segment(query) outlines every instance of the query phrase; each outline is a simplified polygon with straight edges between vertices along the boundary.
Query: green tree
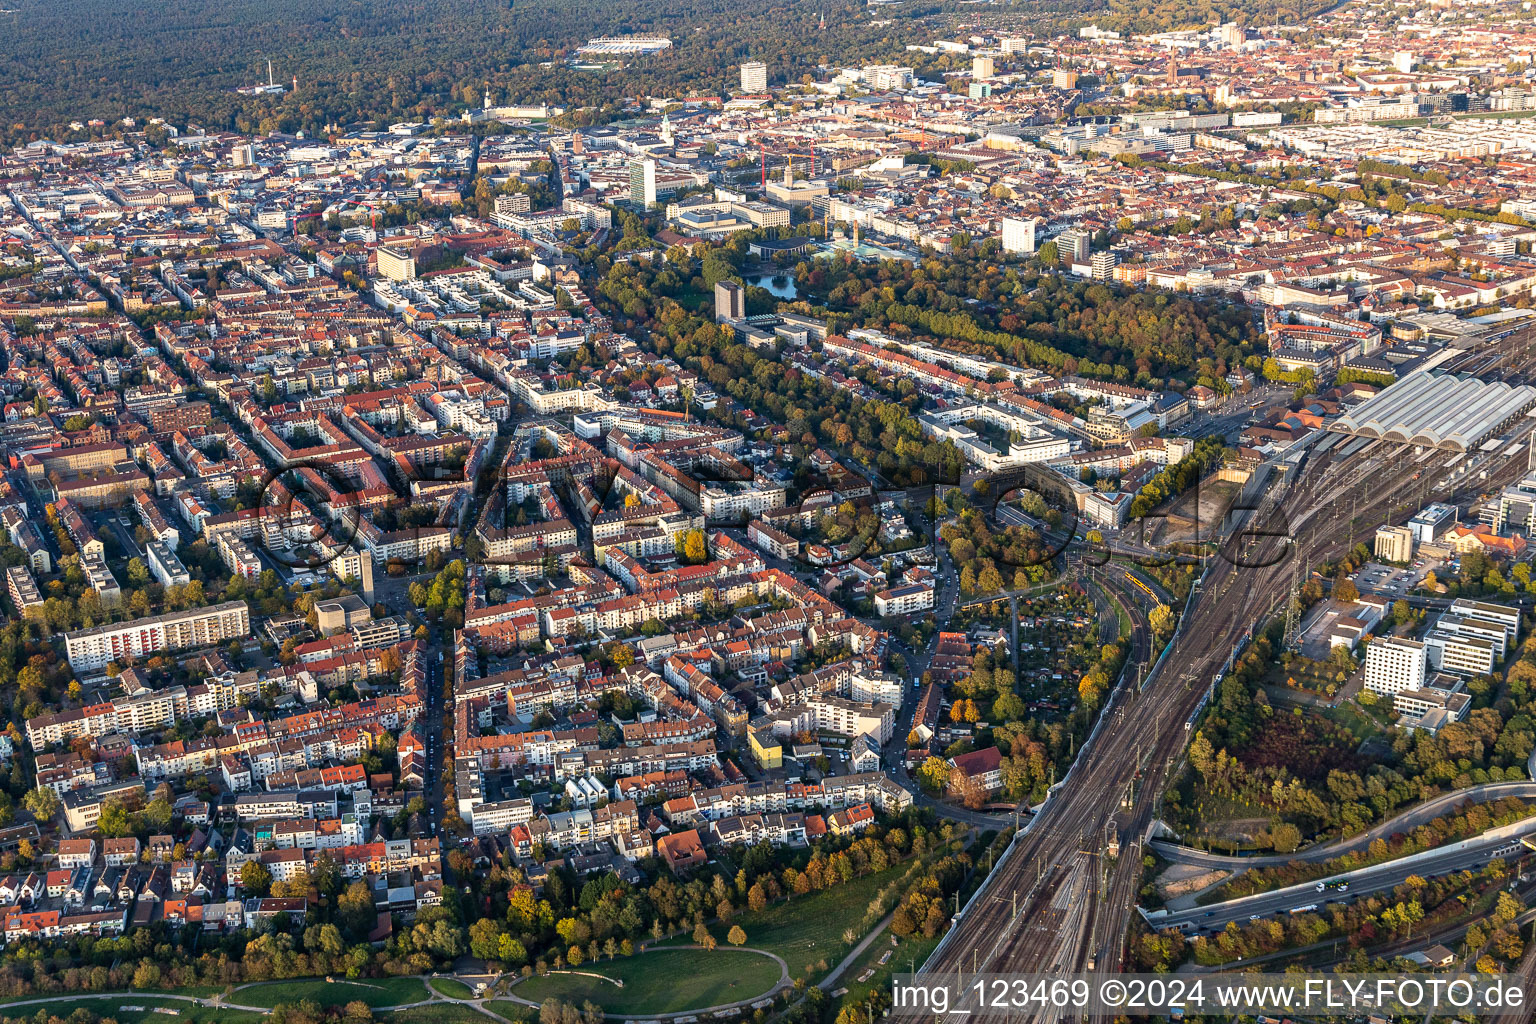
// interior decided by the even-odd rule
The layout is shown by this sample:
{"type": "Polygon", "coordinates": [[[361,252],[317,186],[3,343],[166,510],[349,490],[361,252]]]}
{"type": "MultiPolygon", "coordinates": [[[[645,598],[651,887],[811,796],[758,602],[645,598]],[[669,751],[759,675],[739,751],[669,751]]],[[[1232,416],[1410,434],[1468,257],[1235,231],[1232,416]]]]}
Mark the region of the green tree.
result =
{"type": "Polygon", "coordinates": [[[918,778],[921,785],[930,792],[940,792],[948,781],[949,773],[949,767],[943,759],[936,756],[931,756],[918,768],[918,778]]]}
{"type": "Polygon", "coordinates": [[[269,869],[259,861],[251,860],[242,865],[240,872],[240,883],[242,888],[249,893],[260,896],[265,896],[271,889],[273,878],[269,869]]]}
{"type": "Polygon", "coordinates": [[[39,822],[46,823],[52,819],[59,810],[61,802],[57,794],[51,789],[39,786],[28,792],[23,799],[26,808],[33,813],[39,822]]]}
{"type": "Polygon", "coordinates": [[[360,879],[352,882],[342,893],[338,899],[338,909],[345,927],[356,936],[365,935],[373,929],[377,919],[373,897],[367,885],[360,879]]]}
{"type": "Polygon", "coordinates": [[[98,818],[97,827],[105,838],[120,838],[128,835],[135,830],[132,817],[119,800],[108,800],[103,806],[98,818]]]}

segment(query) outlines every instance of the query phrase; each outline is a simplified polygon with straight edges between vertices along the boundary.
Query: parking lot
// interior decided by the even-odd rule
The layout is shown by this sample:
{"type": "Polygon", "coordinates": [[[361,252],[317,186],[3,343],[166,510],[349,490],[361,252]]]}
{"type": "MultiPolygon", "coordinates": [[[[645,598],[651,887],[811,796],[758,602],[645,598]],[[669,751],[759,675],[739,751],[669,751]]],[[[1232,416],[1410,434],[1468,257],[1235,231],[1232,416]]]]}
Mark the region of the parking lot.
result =
{"type": "Polygon", "coordinates": [[[1437,559],[1416,559],[1409,566],[1401,568],[1374,562],[1367,563],[1349,577],[1362,594],[1374,593],[1393,598],[1408,596],[1429,571],[1439,571],[1441,564],[1437,559]]]}

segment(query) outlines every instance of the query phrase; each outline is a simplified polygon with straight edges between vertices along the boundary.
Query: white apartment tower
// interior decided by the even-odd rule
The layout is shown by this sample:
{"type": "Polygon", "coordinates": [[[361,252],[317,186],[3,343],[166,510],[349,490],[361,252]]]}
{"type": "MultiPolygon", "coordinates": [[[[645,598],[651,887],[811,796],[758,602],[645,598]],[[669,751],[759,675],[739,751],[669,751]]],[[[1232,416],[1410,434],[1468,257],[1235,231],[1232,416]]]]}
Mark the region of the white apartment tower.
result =
{"type": "Polygon", "coordinates": [[[654,160],[648,158],[630,163],[630,202],[633,207],[646,211],[657,203],[657,165],[654,160]]]}
{"type": "Polygon", "coordinates": [[[1002,245],[1005,252],[1021,254],[1033,254],[1037,249],[1036,235],[1036,221],[1032,218],[1004,218],[1002,224],[1002,245]]]}
{"type": "Polygon", "coordinates": [[[760,61],[749,61],[740,65],[740,86],[743,93],[753,95],[761,94],[767,92],[767,71],[766,64],[760,61]]]}
{"type": "Polygon", "coordinates": [[[376,250],[378,274],[388,280],[400,282],[412,280],[416,277],[415,261],[410,249],[381,246],[376,250]]]}

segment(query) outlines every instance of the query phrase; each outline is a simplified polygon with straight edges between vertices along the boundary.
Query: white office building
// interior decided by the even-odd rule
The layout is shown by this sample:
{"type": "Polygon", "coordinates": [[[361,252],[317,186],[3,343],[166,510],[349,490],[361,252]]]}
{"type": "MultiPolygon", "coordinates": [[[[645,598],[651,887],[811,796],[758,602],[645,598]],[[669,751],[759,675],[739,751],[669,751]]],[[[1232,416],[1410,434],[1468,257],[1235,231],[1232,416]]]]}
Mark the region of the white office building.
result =
{"type": "Polygon", "coordinates": [[[1415,544],[1435,543],[1458,522],[1459,511],[1455,506],[1439,503],[1426,506],[1412,517],[1406,525],[1412,531],[1415,544]]]}
{"type": "Polygon", "coordinates": [[[1497,647],[1491,640],[1447,629],[1436,628],[1426,635],[1423,644],[1429,665],[1438,671],[1464,677],[1469,676],[1491,674],[1497,661],[1497,647]]]}
{"type": "Polygon", "coordinates": [[[1521,612],[1518,607],[1509,606],[1463,598],[1459,598],[1453,601],[1448,611],[1449,615],[1464,619],[1472,619],[1495,623],[1504,628],[1506,648],[1518,640],[1521,612]]]}

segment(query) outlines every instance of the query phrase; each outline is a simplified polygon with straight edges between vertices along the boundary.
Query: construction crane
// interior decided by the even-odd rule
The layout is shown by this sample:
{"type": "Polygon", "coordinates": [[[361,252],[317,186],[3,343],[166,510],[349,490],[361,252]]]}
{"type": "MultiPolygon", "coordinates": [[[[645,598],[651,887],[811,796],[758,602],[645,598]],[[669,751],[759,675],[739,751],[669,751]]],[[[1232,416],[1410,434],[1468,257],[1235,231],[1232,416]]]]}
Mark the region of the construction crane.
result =
{"type": "MultiPolygon", "coordinates": [[[[803,153],[792,150],[785,150],[774,155],[786,157],[785,181],[790,184],[793,180],[793,159],[798,156],[808,161],[811,169],[807,174],[814,174],[816,166],[816,157],[813,150],[803,153]]],[[[767,147],[760,147],[760,187],[765,191],[767,183],[766,160],[768,153],[767,147]]]]}

